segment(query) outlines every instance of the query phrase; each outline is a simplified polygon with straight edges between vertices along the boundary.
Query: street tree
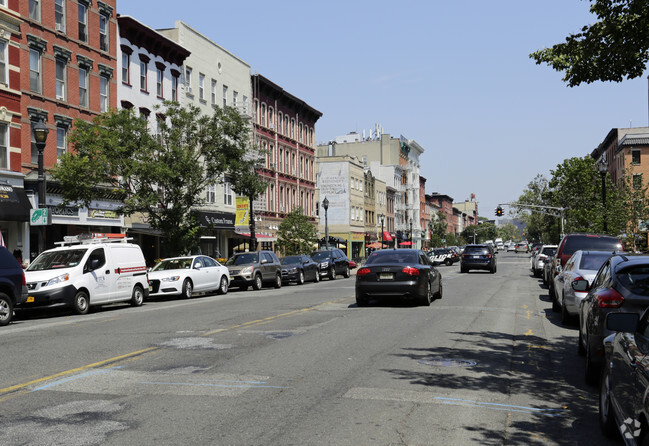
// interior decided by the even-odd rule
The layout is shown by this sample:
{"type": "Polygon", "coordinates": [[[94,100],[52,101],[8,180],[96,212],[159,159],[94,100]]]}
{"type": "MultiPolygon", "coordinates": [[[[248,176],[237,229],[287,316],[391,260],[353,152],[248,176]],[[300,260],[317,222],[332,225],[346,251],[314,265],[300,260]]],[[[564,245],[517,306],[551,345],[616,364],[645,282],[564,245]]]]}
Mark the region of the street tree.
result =
{"type": "Polygon", "coordinates": [[[545,63],[557,71],[565,72],[564,81],[571,87],[596,81],[611,81],[618,82],[639,77],[644,73],[649,59],[649,3],[645,0],[590,0],[590,10],[598,19],[595,23],[582,27],[581,31],[568,36],[565,42],[556,44],[549,48],[541,49],[529,55],[538,64],[545,63]]]}
{"type": "Polygon", "coordinates": [[[513,223],[505,223],[497,227],[497,236],[505,241],[510,240],[516,240],[520,238],[521,232],[513,223]]]}
{"type": "Polygon", "coordinates": [[[429,226],[431,234],[431,246],[436,247],[440,247],[444,245],[443,239],[444,240],[447,233],[447,227],[448,227],[446,215],[440,211],[438,211],[435,218],[430,222],[429,226]]]}
{"type": "Polygon", "coordinates": [[[533,206],[541,206],[540,208],[536,207],[514,206],[513,209],[514,215],[519,219],[525,222],[526,233],[526,237],[531,240],[550,242],[557,242],[560,237],[560,218],[546,214],[550,209],[542,209],[543,206],[553,207],[552,194],[548,180],[542,175],[538,174],[527,186],[522,195],[518,198],[517,203],[533,206]]]}
{"type": "Polygon", "coordinates": [[[627,249],[633,252],[644,251],[647,249],[647,231],[649,223],[649,202],[646,197],[649,192],[649,187],[643,181],[639,181],[643,177],[635,177],[627,170],[624,175],[624,180],[622,186],[625,206],[618,210],[623,214],[623,218],[628,222],[625,233],[626,235],[625,240],[627,245],[627,249]]]}
{"type": "Polygon", "coordinates": [[[233,108],[216,108],[212,116],[202,115],[196,106],[183,107],[168,101],[160,111],[166,119],[159,119],[155,136],[147,126],[147,121],[139,117],[131,110],[110,111],[97,117],[91,122],[76,120],[70,135],[70,141],[74,150],[64,154],[59,165],[53,169],[52,175],[61,185],[65,202],[86,206],[98,195],[98,189],[107,188],[124,194],[124,205],[119,211],[125,215],[140,213],[146,218],[150,226],[163,234],[167,253],[172,255],[190,252],[197,246],[201,229],[194,210],[205,203],[205,191],[207,187],[221,181],[225,175],[233,179],[240,175],[238,162],[249,149],[250,128],[233,108]]]}
{"type": "Polygon", "coordinates": [[[285,255],[310,254],[313,250],[317,242],[317,231],[315,226],[304,213],[303,208],[299,207],[288,214],[284,220],[279,224],[277,235],[277,248],[285,255]]]}

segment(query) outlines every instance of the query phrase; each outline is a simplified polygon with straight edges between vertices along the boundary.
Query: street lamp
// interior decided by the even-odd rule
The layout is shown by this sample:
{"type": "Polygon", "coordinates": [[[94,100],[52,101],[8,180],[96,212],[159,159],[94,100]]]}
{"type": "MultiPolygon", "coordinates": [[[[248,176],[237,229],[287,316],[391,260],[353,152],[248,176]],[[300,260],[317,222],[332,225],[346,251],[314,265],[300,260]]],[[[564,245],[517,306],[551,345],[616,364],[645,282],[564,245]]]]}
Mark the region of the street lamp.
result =
{"type": "Polygon", "coordinates": [[[325,197],[322,203],[323,207],[325,211],[325,245],[326,249],[329,249],[329,240],[328,219],[328,214],[329,200],[325,197]]]}
{"type": "Polygon", "coordinates": [[[410,246],[412,249],[413,245],[413,221],[411,217],[410,222],[410,246]]]}
{"type": "Polygon", "coordinates": [[[606,191],[606,180],[605,182],[608,167],[606,162],[602,156],[597,164],[598,169],[601,176],[601,186],[602,202],[604,210],[603,217],[603,227],[604,233],[607,233],[607,217],[606,212],[607,214],[606,191]]]}
{"type": "Polygon", "coordinates": [[[381,249],[383,249],[384,237],[383,233],[384,231],[384,225],[385,215],[383,214],[379,214],[379,219],[381,223],[381,249]]]}
{"type": "MultiPolygon", "coordinates": [[[[46,208],[46,189],[44,167],[44,151],[49,130],[41,120],[33,126],[34,138],[38,152],[38,208],[46,208]]],[[[44,229],[41,225],[39,232],[39,253],[44,250],[44,229]]]]}

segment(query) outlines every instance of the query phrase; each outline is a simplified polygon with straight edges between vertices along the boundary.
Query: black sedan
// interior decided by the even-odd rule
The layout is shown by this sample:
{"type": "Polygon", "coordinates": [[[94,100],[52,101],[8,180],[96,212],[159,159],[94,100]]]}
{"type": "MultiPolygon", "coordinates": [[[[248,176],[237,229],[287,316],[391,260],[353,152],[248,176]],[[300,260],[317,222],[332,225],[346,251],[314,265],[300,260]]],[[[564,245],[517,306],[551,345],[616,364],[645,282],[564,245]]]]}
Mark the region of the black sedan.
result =
{"type": "Polygon", "coordinates": [[[307,281],[319,282],[320,278],[319,271],[319,265],[308,256],[306,255],[295,255],[291,256],[288,256],[281,259],[282,281],[283,283],[295,282],[300,285],[307,281]]]}
{"type": "Polygon", "coordinates": [[[600,386],[599,410],[600,426],[606,436],[615,436],[621,434],[627,445],[649,445],[649,427],[646,422],[649,418],[649,402],[646,397],[649,391],[649,311],[646,311],[641,318],[637,313],[612,313],[607,316],[606,325],[608,330],[617,333],[604,339],[604,358],[600,386]]]}
{"type": "Polygon", "coordinates": [[[473,245],[467,245],[461,256],[460,265],[460,273],[466,273],[473,269],[487,270],[492,274],[497,271],[497,265],[495,253],[493,248],[491,245],[481,244],[477,244],[473,245]]]}
{"type": "Polygon", "coordinates": [[[433,299],[442,299],[442,277],[438,270],[434,267],[430,258],[424,251],[413,249],[387,249],[373,252],[362,267],[357,271],[355,289],[357,306],[367,306],[371,298],[392,297],[399,297],[409,300],[413,300],[418,304],[428,306],[433,299]]]}

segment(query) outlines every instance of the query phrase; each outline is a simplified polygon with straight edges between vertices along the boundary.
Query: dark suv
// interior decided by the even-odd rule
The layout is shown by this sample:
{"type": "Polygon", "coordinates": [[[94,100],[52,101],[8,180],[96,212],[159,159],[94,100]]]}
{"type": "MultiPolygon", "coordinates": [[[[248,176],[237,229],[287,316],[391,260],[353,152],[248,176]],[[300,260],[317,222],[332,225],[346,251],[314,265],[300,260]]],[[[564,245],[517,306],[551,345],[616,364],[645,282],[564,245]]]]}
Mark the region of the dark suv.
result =
{"type": "Polygon", "coordinates": [[[328,250],[319,250],[311,253],[311,257],[315,262],[319,264],[319,273],[321,277],[327,277],[331,280],[335,280],[338,274],[342,275],[346,278],[350,277],[350,271],[349,260],[344,252],[337,248],[332,248],[328,250]]]}
{"type": "Polygon", "coordinates": [[[15,305],[23,303],[27,300],[28,294],[24,273],[22,268],[14,256],[4,247],[0,246],[0,326],[8,325],[12,321],[15,305]]]}
{"type": "Polygon", "coordinates": [[[480,244],[474,245],[467,245],[462,254],[460,262],[460,272],[465,273],[473,269],[489,270],[493,275],[497,270],[497,266],[495,253],[492,245],[480,244]]]}
{"type": "Polygon", "coordinates": [[[549,292],[553,304],[553,308],[556,312],[561,309],[560,303],[556,301],[554,289],[554,279],[561,271],[565,264],[575,251],[579,250],[590,251],[608,251],[612,253],[617,252],[622,252],[622,245],[617,237],[605,235],[578,233],[572,233],[564,236],[560,243],[552,260],[550,275],[548,282],[549,292]]]}
{"type": "Polygon", "coordinates": [[[280,288],[282,284],[282,278],[281,265],[277,256],[271,251],[263,251],[255,252],[236,253],[226,262],[231,278],[231,286],[246,290],[251,284],[255,290],[260,290],[264,284],[271,284],[276,288],[280,288]]]}

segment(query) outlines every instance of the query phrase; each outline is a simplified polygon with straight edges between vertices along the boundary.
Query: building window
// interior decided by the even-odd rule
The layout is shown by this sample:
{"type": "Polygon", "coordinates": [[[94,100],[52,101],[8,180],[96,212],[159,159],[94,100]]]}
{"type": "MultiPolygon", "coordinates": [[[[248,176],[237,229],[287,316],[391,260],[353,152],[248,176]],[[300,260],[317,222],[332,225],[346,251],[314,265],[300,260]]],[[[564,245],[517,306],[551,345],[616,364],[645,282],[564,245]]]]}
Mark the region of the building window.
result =
{"type": "Polygon", "coordinates": [[[41,52],[35,49],[30,49],[30,90],[41,94],[41,52]]]}
{"type": "Polygon", "coordinates": [[[57,57],[56,62],[56,98],[64,101],[66,100],[67,70],[67,61],[66,61],[57,57]]]}
{"type": "Polygon", "coordinates": [[[248,110],[248,100],[247,96],[243,95],[242,98],[242,108],[245,114],[249,113],[248,110]]]}
{"type": "Polygon", "coordinates": [[[0,39],[0,84],[8,85],[8,42],[0,39]]]}
{"type": "Polygon", "coordinates": [[[30,19],[40,22],[41,18],[41,9],[40,0],[29,0],[29,15],[30,19]]]}
{"type": "Polygon", "coordinates": [[[88,5],[79,1],[78,6],[78,37],[80,41],[88,43],[88,5]]]}
{"type": "Polygon", "coordinates": [[[34,136],[34,127],[37,123],[38,122],[33,120],[30,122],[31,130],[30,128],[31,144],[31,163],[33,164],[37,164],[38,162],[38,150],[34,136]]]}
{"type": "Polygon", "coordinates": [[[147,92],[147,79],[148,65],[147,61],[141,59],[140,62],[140,90],[144,92],[147,92]]]}
{"type": "Polygon", "coordinates": [[[122,55],[122,82],[125,84],[130,85],[130,54],[123,52],[122,55]]]}
{"type": "Polygon", "coordinates": [[[281,134],[282,134],[283,124],[283,116],[281,112],[278,112],[278,116],[277,119],[278,125],[277,132],[281,134]]]}
{"type": "Polygon", "coordinates": [[[203,73],[199,73],[199,100],[204,101],[205,93],[205,76],[203,73]]]}
{"type": "Polygon", "coordinates": [[[0,169],[9,170],[9,163],[8,142],[9,126],[6,124],[0,124],[0,169]]]}
{"type": "Polygon", "coordinates": [[[232,197],[232,190],[231,185],[227,180],[224,184],[224,204],[227,205],[232,205],[233,202],[232,197]]]}
{"type": "Polygon", "coordinates": [[[215,203],[216,201],[216,186],[213,184],[208,184],[206,188],[206,201],[209,203],[215,203]]]}
{"type": "Polygon", "coordinates": [[[284,135],[288,137],[289,135],[289,119],[288,115],[285,115],[284,120],[284,135]]]}
{"type": "Polygon", "coordinates": [[[56,31],[65,32],[66,27],[65,14],[65,0],[55,0],[55,27],[56,31]]]}
{"type": "Polygon", "coordinates": [[[174,75],[172,77],[172,90],[171,95],[172,93],[172,98],[170,98],[174,101],[178,101],[178,94],[177,96],[178,88],[178,76],[174,75]]]}
{"type": "Polygon", "coordinates": [[[274,129],[274,111],[272,107],[268,107],[268,122],[269,128],[274,129]]]}
{"type": "Polygon", "coordinates": [[[79,69],[79,102],[80,106],[87,107],[89,106],[88,89],[89,76],[89,72],[86,67],[80,66],[79,69]]]}
{"type": "Polygon", "coordinates": [[[637,165],[641,164],[641,150],[633,150],[631,151],[632,157],[632,164],[637,165]]]}
{"type": "Polygon", "coordinates": [[[109,105],[109,79],[104,76],[100,76],[100,113],[104,113],[108,111],[109,105]]]}
{"type": "Polygon", "coordinates": [[[164,76],[163,69],[162,69],[158,67],[156,70],[156,93],[159,98],[163,98],[164,97],[163,93],[163,82],[164,76]]]}
{"type": "Polygon", "coordinates": [[[237,107],[238,99],[238,93],[237,91],[233,91],[233,106],[236,107],[237,107]]]}
{"type": "Polygon", "coordinates": [[[57,157],[60,158],[67,150],[67,129],[64,127],[58,126],[57,129],[56,139],[57,143],[57,157]]]}
{"type": "Polygon", "coordinates": [[[227,97],[228,87],[224,85],[222,89],[223,97],[222,96],[223,104],[224,109],[227,105],[227,97]]]}
{"type": "Polygon", "coordinates": [[[639,174],[633,174],[633,179],[632,177],[633,183],[633,188],[637,190],[642,189],[643,184],[642,179],[642,174],[638,173],[639,174]]]}
{"type": "Polygon", "coordinates": [[[109,51],[109,30],[108,26],[109,18],[103,14],[99,15],[100,24],[99,28],[100,36],[100,50],[105,51],[109,51]]]}
{"type": "Polygon", "coordinates": [[[213,79],[211,81],[211,103],[212,105],[216,105],[217,97],[216,98],[217,81],[213,79]]]}
{"type": "Polygon", "coordinates": [[[185,70],[185,79],[184,79],[187,92],[187,93],[192,94],[191,82],[192,68],[190,67],[186,67],[185,70]]]}
{"type": "Polygon", "coordinates": [[[261,105],[261,125],[265,127],[266,125],[266,105],[267,104],[263,103],[261,105]]]}

